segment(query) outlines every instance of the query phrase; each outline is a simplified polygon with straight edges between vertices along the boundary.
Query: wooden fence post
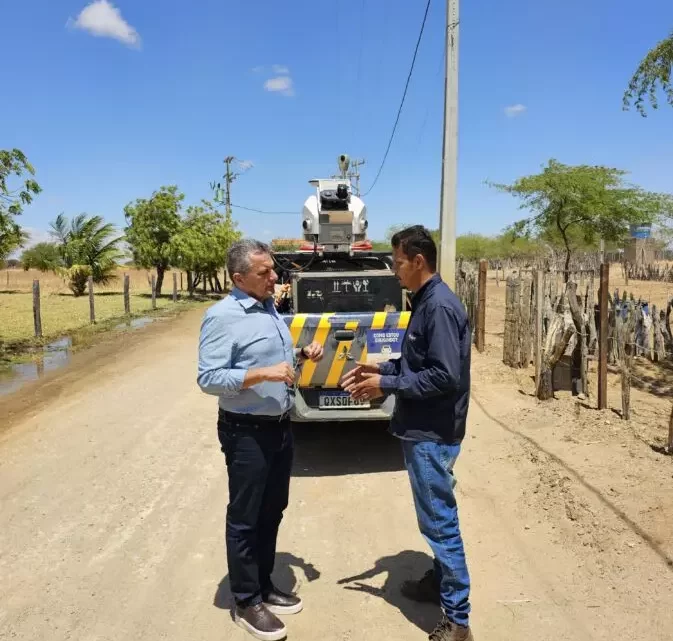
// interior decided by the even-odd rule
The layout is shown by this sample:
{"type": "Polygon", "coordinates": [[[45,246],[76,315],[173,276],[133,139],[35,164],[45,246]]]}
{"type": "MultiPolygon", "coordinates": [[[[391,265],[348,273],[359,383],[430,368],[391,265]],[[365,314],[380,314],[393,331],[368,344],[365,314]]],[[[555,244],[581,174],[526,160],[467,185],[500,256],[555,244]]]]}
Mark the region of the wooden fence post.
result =
{"type": "Polygon", "coordinates": [[[542,357],[542,346],[544,294],[544,273],[541,269],[535,270],[535,342],[534,346],[535,366],[535,383],[536,389],[535,396],[538,396],[541,375],[542,357]]]}
{"type": "Polygon", "coordinates": [[[130,315],[131,311],[130,306],[130,278],[128,274],[124,274],[124,309],[126,315],[130,315]]]}
{"type": "Polygon", "coordinates": [[[608,318],[609,312],[608,308],[609,286],[609,264],[601,264],[600,271],[599,306],[600,323],[599,332],[599,354],[598,377],[598,409],[602,410],[607,408],[607,384],[608,372],[607,368],[608,358],[608,318]]]}
{"type": "Polygon", "coordinates": [[[40,338],[42,337],[41,308],[40,305],[40,285],[39,280],[33,280],[33,305],[34,329],[35,337],[40,338]]]}
{"type": "Polygon", "coordinates": [[[528,368],[532,357],[533,337],[531,318],[532,298],[532,289],[533,283],[532,278],[527,276],[521,279],[519,307],[519,326],[518,330],[519,358],[518,367],[524,368],[528,368]]]}
{"type": "Polygon", "coordinates": [[[488,264],[486,260],[481,260],[479,266],[478,293],[477,322],[476,345],[478,351],[483,352],[485,348],[485,331],[487,275],[488,264]]]}
{"type": "Polygon", "coordinates": [[[579,306],[577,291],[577,286],[576,281],[572,280],[568,282],[567,289],[568,301],[576,333],[576,352],[573,354],[579,356],[580,364],[580,373],[582,390],[581,392],[584,397],[588,397],[587,365],[588,361],[586,328],[582,311],[579,306]]]}
{"type": "Polygon", "coordinates": [[[177,273],[173,271],[173,303],[177,302],[177,273]]]}
{"type": "Polygon", "coordinates": [[[632,374],[633,360],[637,350],[635,344],[636,338],[635,333],[637,320],[635,307],[632,301],[628,305],[628,315],[622,326],[619,334],[621,363],[622,401],[622,419],[629,421],[630,417],[631,381],[632,374]]]}
{"type": "Polygon", "coordinates": [[[507,279],[506,302],[505,329],[504,334],[503,357],[504,364],[513,367],[518,367],[519,361],[518,355],[519,351],[518,339],[519,331],[519,305],[521,282],[518,277],[511,276],[507,279]]]}
{"type": "Polygon", "coordinates": [[[152,309],[156,309],[156,276],[152,273],[151,280],[151,289],[152,305],[152,309]]]}
{"type": "Polygon", "coordinates": [[[183,273],[184,272],[180,271],[180,291],[184,291],[183,282],[183,273]]]}
{"type": "Polygon", "coordinates": [[[88,276],[88,290],[89,300],[90,322],[94,325],[96,321],[95,316],[94,289],[93,276],[88,276]]]}

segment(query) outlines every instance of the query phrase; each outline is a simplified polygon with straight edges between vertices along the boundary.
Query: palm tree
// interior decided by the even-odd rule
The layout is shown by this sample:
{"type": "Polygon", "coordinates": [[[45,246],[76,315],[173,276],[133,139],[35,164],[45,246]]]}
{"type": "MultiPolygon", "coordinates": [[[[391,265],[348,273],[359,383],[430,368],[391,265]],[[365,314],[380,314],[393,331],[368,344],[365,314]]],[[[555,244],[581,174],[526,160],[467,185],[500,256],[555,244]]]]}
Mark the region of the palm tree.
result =
{"type": "Polygon", "coordinates": [[[89,269],[95,283],[105,284],[116,277],[115,272],[118,263],[123,257],[120,247],[122,236],[116,236],[116,227],[111,223],[106,223],[101,216],[89,216],[85,214],[79,214],[70,221],[63,214],[59,214],[55,221],[51,223],[52,235],[58,243],[60,253],[66,268],[70,270],[76,267],[85,267],[89,269]]]}

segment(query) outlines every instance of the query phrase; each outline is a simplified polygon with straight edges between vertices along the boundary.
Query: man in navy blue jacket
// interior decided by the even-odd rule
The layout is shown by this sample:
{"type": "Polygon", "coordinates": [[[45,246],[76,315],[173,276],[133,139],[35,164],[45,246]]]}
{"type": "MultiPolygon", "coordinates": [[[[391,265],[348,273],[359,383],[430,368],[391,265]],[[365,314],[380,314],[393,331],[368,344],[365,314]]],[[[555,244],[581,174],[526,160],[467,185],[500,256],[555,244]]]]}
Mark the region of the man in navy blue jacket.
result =
{"type": "Polygon", "coordinates": [[[395,272],[403,287],[413,292],[411,317],[402,346],[401,358],[378,364],[361,363],[343,378],[342,385],[356,399],[373,399],[389,394],[396,394],[396,404],[390,427],[390,432],[400,439],[409,476],[420,530],[434,553],[434,566],[420,581],[409,581],[402,586],[403,593],[413,600],[440,603],[443,614],[429,641],[473,641],[469,625],[470,601],[470,581],[459,524],[453,471],[465,433],[470,387],[471,332],[464,306],[436,272],[437,248],[429,232],[421,225],[408,228],[394,235],[392,241],[395,272]]]}

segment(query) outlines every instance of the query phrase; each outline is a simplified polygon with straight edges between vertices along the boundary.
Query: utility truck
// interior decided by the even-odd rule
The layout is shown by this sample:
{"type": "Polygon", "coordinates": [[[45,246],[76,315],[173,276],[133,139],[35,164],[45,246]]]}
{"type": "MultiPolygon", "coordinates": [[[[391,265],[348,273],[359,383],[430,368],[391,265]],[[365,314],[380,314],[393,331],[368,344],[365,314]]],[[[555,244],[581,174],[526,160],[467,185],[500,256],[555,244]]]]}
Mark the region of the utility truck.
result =
{"type": "Polygon", "coordinates": [[[371,242],[367,240],[367,209],[362,199],[353,193],[348,171],[350,161],[345,153],[338,158],[341,177],[311,179],[309,183],[315,190],[304,203],[302,214],[302,242],[296,250],[273,252],[279,279],[275,305],[289,327],[295,346],[303,346],[317,340],[324,348],[324,357],[320,363],[304,362],[297,379],[293,420],[299,422],[385,420],[391,417],[395,402],[394,395],[371,401],[355,401],[339,386],[340,379],[360,361],[373,362],[399,357],[403,338],[409,321],[407,294],[393,272],[390,252],[373,251],[371,242]]]}

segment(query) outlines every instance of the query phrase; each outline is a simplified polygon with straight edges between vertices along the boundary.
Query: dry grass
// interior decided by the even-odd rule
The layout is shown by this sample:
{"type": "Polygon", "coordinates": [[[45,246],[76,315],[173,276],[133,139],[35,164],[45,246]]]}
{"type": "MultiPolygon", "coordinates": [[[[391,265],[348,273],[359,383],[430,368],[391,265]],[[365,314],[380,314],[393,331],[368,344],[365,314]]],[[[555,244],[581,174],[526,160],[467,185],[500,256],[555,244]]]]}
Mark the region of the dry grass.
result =
{"type": "MultiPolygon", "coordinates": [[[[15,292],[31,293],[33,281],[37,278],[40,282],[41,294],[45,295],[58,294],[72,295],[66,284],[60,277],[50,273],[42,273],[35,270],[10,269],[0,271],[0,293],[15,292]]],[[[135,269],[124,269],[120,268],[117,273],[118,277],[106,285],[95,285],[95,293],[123,293],[123,276],[127,273],[130,277],[130,289],[133,294],[151,294],[151,272],[147,270],[135,269]]],[[[172,271],[165,274],[163,290],[164,294],[172,292],[172,271]]],[[[179,289],[180,286],[180,272],[177,276],[179,289]]],[[[186,289],[186,283],[183,276],[183,283],[186,289]]]]}
{"type": "MultiPolygon", "coordinates": [[[[0,273],[0,338],[10,344],[30,341],[34,336],[32,301],[32,286],[34,278],[40,281],[42,326],[44,338],[53,338],[89,325],[89,295],[75,298],[61,278],[52,274],[45,274],[34,271],[7,270],[0,273]]],[[[123,274],[128,273],[130,277],[131,312],[134,316],[152,312],[150,273],[144,270],[128,269],[119,271],[119,277],[105,286],[95,286],[95,305],[96,321],[102,323],[124,315],[123,288],[123,274]]],[[[163,297],[157,297],[157,309],[165,309],[172,305],[172,273],[167,273],[164,282],[163,297]]],[[[178,274],[178,288],[181,280],[178,274]]]]}

